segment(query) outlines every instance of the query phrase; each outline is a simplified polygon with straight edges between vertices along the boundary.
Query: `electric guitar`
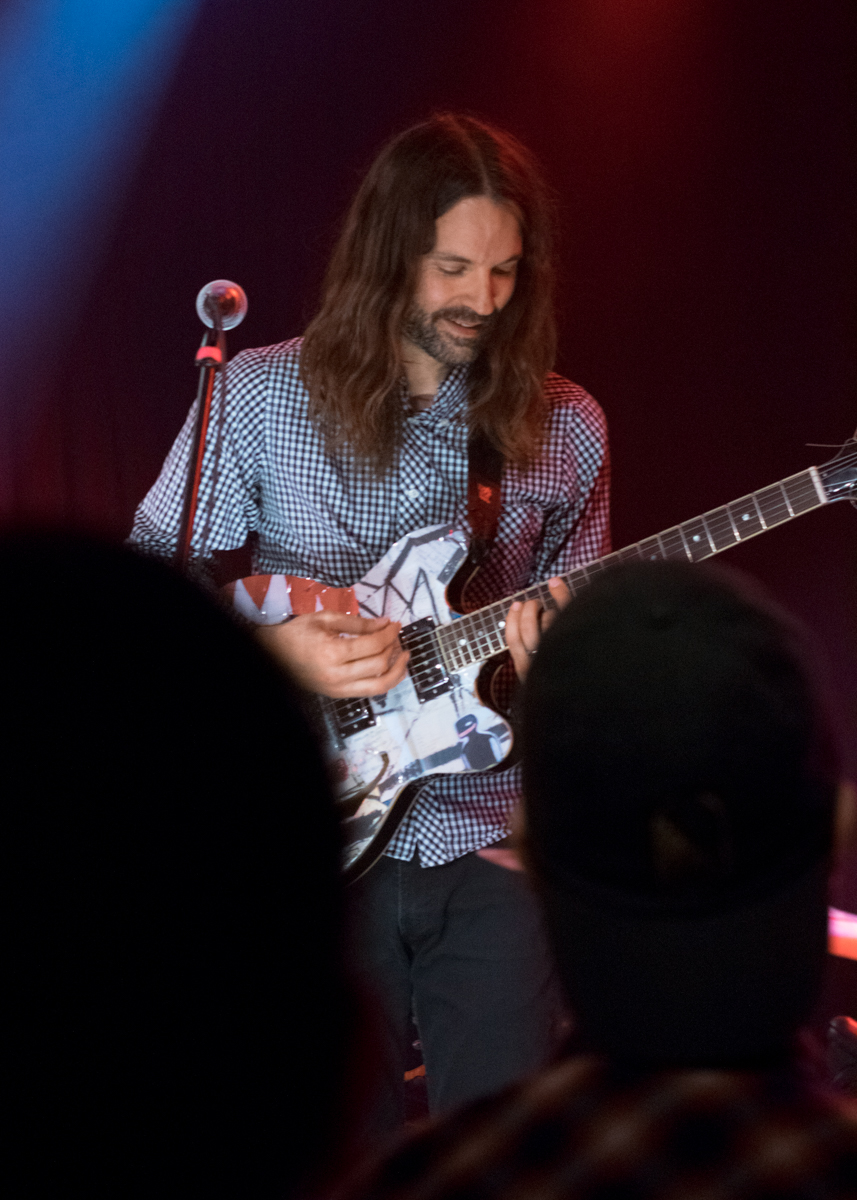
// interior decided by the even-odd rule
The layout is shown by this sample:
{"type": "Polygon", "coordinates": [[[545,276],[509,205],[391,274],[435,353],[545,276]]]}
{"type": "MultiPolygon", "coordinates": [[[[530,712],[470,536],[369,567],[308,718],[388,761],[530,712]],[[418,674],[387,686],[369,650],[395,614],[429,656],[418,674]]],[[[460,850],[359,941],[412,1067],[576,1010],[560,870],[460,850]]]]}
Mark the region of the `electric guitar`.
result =
{"type": "MultiPolygon", "coordinates": [[[[418,782],[427,775],[484,769],[506,757],[513,741],[509,725],[480,699],[475,686],[482,664],[505,650],[505,618],[512,600],[539,599],[546,608],[555,607],[546,582],[459,617],[447,604],[446,587],[467,555],[466,536],[444,525],[417,531],[397,542],[360,582],[349,588],[336,588],[289,575],[256,575],[229,584],[225,590],[238,613],[258,624],[278,624],[289,616],[326,609],[369,617],[385,615],[402,623],[401,642],[410,653],[408,675],[387,694],[367,699],[317,699],[323,737],[345,835],[344,869],[347,879],[358,878],[378,860],[414,801],[418,782]]],[[[823,505],[857,495],[857,441],[850,440],[830,463],[806,470],[661,533],[575,569],[562,577],[573,595],[603,571],[622,562],[675,559],[699,562],[823,505]]]]}

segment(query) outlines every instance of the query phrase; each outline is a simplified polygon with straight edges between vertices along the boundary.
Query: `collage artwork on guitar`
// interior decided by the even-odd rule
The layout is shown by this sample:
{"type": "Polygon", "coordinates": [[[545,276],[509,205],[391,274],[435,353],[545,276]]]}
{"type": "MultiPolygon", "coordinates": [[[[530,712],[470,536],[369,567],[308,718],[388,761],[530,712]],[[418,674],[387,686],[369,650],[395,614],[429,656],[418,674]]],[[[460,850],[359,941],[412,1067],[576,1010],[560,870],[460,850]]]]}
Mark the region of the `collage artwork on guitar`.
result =
{"type": "MultiPolygon", "coordinates": [[[[553,204],[535,161],[512,136],[468,117],[443,113],[407,130],[383,147],[353,199],[329,265],[321,307],[302,338],[242,352],[229,364],[223,393],[215,392],[191,547],[194,566],[253,539],[253,575],[228,586],[231,603],[313,696],[342,815],[359,968],[381,1016],[385,1079],[367,1126],[385,1132],[402,1124],[404,1051],[413,1016],[420,1034],[431,1111],[443,1111],[496,1090],[547,1061],[555,1045],[562,1009],[537,903],[521,873],[502,865],[510,815],[521,795],[510,703],[552,611],[614,562],[678,558],[697,562],[857,490],[857,443],[848,443],[840,456],[615,553],[609,541],[609,461],[605,416],[586,391],[555,373],[553,204]],[[499,502],[477,561],[468,550],[475,528],[474,490],[499,502]],[[477,457],[496,458],[496,477],[473,489],[477,457]],[[485,667],[508,647],[515,672],[506,663],[488,684],[485,667]]],[[[151,554],[174,558],[188,472],[195,415],[192,409],[156,482],[137,510],[131,541],[151,554]]]]}

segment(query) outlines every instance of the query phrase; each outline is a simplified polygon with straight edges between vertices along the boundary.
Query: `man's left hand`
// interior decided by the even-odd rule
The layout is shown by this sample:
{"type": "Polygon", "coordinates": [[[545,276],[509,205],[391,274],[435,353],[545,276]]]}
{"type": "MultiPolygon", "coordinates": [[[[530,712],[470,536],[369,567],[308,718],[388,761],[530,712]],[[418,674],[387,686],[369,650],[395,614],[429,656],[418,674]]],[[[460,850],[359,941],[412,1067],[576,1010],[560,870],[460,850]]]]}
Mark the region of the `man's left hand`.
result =
{"type": "Polygon", "coordinates": [[[536,652],[542,635],[552,622],[558,610],[564,608],[571,598],[568,588],[560,578],[554,577],[548,581],[548,587],[556,606],[556,610],[546,610],[538,600],[513,602],[506,619],[505,636],[518,677],[521,682],[526,678],[531,659],[536,652]]]}

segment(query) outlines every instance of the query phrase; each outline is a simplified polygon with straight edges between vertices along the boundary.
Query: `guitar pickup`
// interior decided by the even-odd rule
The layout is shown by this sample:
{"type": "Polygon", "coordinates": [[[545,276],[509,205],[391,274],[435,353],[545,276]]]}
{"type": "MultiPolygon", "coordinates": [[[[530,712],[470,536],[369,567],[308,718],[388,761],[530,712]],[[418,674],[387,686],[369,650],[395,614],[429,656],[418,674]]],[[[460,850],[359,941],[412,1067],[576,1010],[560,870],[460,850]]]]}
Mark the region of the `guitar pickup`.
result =
{"type": "Polygon", "coordinates": [[[376,724],[376,719],[369,700],[361,698],[350,698],[332,701],[327,711],[334,721],[339,738],[344,739],[363,730],[370,728],[376,724]]]}
{"type": "Polygon", "coordinates": [[[422,704],[453,689],[455,684],[446,671],[437,641],[433,633],[435,623],[432,617],[425,617],[401,630],[400,640],[404,648],[410,652],[409,674],[417,695],[418,700],[422,704]]]}

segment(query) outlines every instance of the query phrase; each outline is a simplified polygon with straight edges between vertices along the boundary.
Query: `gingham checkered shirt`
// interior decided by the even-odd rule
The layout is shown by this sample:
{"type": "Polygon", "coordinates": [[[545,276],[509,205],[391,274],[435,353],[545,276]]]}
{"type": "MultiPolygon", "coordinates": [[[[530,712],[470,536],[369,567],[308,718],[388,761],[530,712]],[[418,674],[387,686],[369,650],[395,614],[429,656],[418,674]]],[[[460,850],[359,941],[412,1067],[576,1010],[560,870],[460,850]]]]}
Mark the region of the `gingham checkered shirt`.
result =
{"type": "MultiPolygon", "coordinates": [[[[391,470],[380,480],[347,453],[331,459],[308,415],[308,395],[299,377],[299,339],[241,353],[229,364],[225,407],[221,415],[216,392],[202,474],[192,550],[197,558],[241,546],[255,533],[254,572],[289,573],[345,588],[359,581],[396,541],[414,529],[446,523],[466,529],[467,457],[467,368],[453,368],[429,408],[412,415],[404,387],[401,399],[407,413],[391,470]]],[[[502,480],[502,507],[495,545],[467,598],[481,605],[609,553],[609,465],[605,421],[600,408],[583,389],[552,373],[544,388],[551,404],[547,439],[541,457],[526,469],[507,466],[502,480]]],[[[421,788],[416,803],[388,847],[388,855],[409,861],[417,849],[423,866],[439,865],[502,839],[520,791],[519,767],[494,772],[432,776],[421,788]]],[[[196,410],[192,408],[156,482],[137,510],[131,540],[150,552],[170,559],[175,551],[196,410]]]]}

